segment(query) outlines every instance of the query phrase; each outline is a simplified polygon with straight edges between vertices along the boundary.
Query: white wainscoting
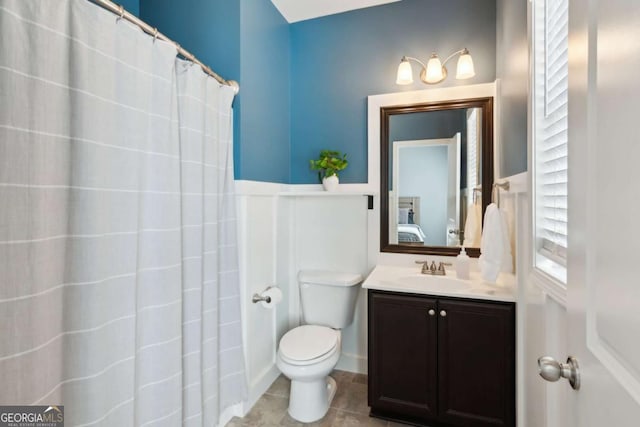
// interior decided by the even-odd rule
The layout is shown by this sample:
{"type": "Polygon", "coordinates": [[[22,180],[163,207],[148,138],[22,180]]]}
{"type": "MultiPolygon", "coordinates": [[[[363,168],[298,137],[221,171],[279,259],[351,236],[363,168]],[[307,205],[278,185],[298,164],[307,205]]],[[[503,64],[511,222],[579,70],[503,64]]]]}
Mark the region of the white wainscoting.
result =
{"type": "MultiPolygon", "coordinates": [[[[246,413],[279,375],[275,362],[277,344],[282,335],[301,322],[297,275],[300,269],[325,269],[360,273],[365,277],[369,272],[369,224],[372,211],[367,209],[367,186],[342,185],[340,194],[332,195],[322,192],[320,186],[301,186],[248,181],[236,181],[239,225],[241,282],[245,353],[249,391],[249,397],[242,411],[246,413]],[[269,310],[251,302],[252,295],[276,284],[283,292],[283,301],[274,309],[269,310]]],[[[353,324],[343,331],[342,356],[337,368],[350,371],[366,373],[367,358],[366,325],[366,293],[361,291],[353,324]]]]}
{"type": "MultiPolygon", "coordinates": [[[[276,255],[278,244],[278,231],[276,227],[278,214],[277,198],[273,196],[282,190],[280,185],[268,183],[260,183],[260,185],[243,185],[239,182],[236,189],[238,204],[241,294],[242,298],[241,308],[243,316],[243,336],[249,393],[247,401],[243,408],[246,414],[277,377],[279,373],[275,365],[276,337],[276,313],[280,308],[268,310],[259,304],[252,304],[251,299],[253,294],[262,292],[267,287],[276,284],[276,255]]],[[[287,307],[284,300],[281,306],[287,307]]]]}

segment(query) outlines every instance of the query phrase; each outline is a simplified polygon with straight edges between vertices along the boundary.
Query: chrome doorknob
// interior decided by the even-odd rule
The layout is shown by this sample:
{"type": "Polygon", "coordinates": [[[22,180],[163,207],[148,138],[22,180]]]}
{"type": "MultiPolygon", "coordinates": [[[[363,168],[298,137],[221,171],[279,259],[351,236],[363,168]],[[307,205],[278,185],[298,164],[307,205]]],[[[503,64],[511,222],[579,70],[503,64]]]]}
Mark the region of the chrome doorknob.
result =
{"type": "Polygon", "coordinates": [[[561,378],[565,378],[569,380],[571,387],[577,391],[580,387],[580,382],[579,365],[577,359],[572,356],[569,356],[566,363],[560,363],[550,356],[543,356],[538,359],[539,374],[544,379],[551,382],[557,381],[561,378]]]}
{"type": "Polygon", "coordinates": [[[429,308],[428,313],[430,316],[434,316],[435,315],[435,311],[434,309],[430,309],[429,308]]]}
{"type": "Polygon", "coordinates": [[[447,316],[447,312],[445,310],[441,310],[440,312],[440,316],[442,317],[446,317],[447,316]]]}

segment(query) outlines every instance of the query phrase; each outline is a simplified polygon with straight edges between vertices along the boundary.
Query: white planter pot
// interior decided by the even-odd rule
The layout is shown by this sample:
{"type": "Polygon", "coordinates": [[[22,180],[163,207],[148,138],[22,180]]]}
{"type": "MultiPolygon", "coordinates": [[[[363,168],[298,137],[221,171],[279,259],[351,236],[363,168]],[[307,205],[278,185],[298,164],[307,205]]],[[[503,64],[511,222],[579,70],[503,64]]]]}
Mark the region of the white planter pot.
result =
{"type": "Polygon", "coordinates": [[[338,190],[337,189],[339,184],[339,180],[337,175],[333,175],[328,177],[323,178],[322,183],[325,190],[325,191],[329,191],[329,192],[338,190]]]}

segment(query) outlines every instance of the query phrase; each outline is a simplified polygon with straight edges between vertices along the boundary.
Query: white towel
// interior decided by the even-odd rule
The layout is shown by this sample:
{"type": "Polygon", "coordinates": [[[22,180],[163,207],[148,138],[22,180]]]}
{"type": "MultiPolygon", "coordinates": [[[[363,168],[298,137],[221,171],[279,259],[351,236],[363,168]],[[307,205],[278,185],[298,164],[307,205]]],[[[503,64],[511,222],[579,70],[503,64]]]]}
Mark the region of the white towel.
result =
{"type": "Polygon", "coordinates": [[[398,224],[408,224],[409,210],[409,208],[399,208],[398,211],[398,224]]]}
{"type": "Polygon", "coordinates": [[[481,254],[479,261],[482,279],[488,282],[495,283],[500,272],[512,272],[512,257],[506,217],[496,204],[492,203],[487,208],[485,214],[481,242],[481,254]]]}
{"type": "Polygon", "coordinates": [[[474,203],[469,205],[465,222],[464,235],[464,242],[463,246],[468,247],[479,247],[481,239],[482,212],[480,203],[474,203]]]}

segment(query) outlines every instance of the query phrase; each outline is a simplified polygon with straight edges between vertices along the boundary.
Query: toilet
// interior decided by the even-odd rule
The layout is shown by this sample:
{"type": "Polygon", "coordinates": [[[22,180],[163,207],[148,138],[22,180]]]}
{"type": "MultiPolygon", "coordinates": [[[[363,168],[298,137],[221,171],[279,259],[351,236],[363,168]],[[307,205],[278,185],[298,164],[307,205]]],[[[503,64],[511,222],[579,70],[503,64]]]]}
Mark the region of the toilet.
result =
{"type": "Polygon", "coordinates": [[[308,423],[319,420],[327,413],[330,403],[336,392],[336,381],[328,376],[338,362],[341,351],[341,330],[352,323],[357,299],[363,278],[360,274],[315,270],[299,271],[298,279],[304,324],[287,332],[280,341],[276,359],[277,366],[282,373],[291,380],[291,386],[288,411],[291,417],[301,422],[308,423]]]}

